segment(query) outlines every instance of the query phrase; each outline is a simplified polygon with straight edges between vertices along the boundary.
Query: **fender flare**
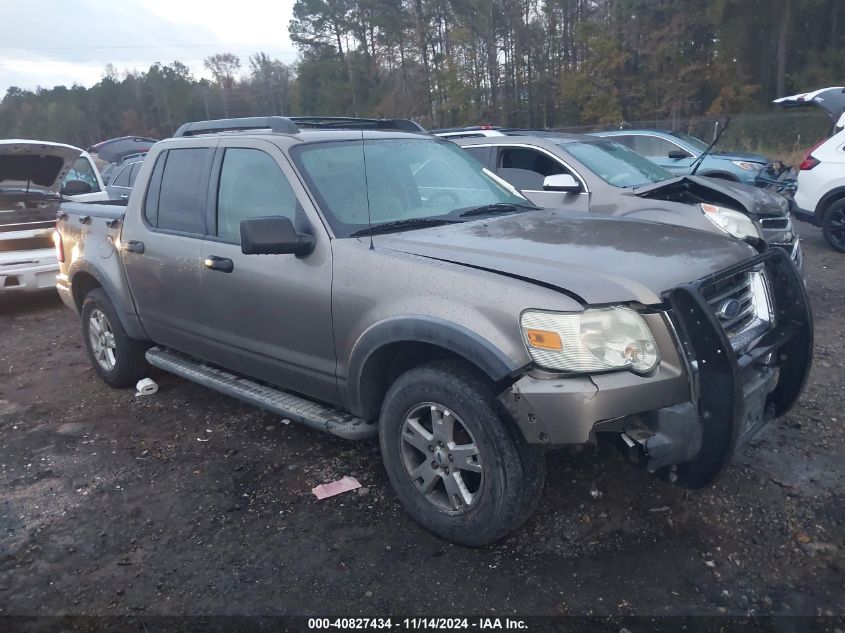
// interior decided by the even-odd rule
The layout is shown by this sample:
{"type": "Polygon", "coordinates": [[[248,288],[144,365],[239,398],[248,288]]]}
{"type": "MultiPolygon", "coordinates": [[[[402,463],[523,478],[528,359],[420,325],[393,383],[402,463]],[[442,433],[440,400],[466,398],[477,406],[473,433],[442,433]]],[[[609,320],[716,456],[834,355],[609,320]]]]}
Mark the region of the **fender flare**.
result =
{"type": "MultiPolygon", "coordinates": [[[[99,271],[97,267],[92,264],[87,260],[76,260],[68,272],[68,278],[72,293],[74,278],[82,272],[93,277],[106,294],[114,307],[123,327],[131,339],[148,340],[148,337],[135,314],[134,307],[124,299],[111,279],[99,271]]],[[[81,302],[78,307],[81,313],[81,302]]],[[[74,293],[74,302],[76,302],[76,297],[74,293]]]]}
{"type": "Polygon", "coordinates": [[[353,412],[369,413],[363,411],[365,400],[365,368],[376,352],[388,345],[402,342],[431,344],[445,349],[460,356],[477,367],[493,381],[497,382],[517,372],[521,367],[506,355],[496,346],[476,332],[455,323],[441,319],[421,315],[394,317],[378,322],[367,329],[356,342],[351,353],[347,369],[347,384],[349,407],[353,412]]]}

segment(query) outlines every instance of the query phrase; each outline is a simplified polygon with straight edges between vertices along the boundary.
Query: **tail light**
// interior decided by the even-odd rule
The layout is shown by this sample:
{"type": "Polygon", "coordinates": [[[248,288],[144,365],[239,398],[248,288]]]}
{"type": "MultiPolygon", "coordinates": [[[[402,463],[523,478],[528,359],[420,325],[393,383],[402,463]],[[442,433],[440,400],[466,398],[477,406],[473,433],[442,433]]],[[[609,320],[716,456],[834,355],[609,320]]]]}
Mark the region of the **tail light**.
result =
{"type": "Polygon", "coordinates": [[[802,162],[799,167],[799,170],[805,171],[806,170],[811,170],[821,162],[813,156],[807,156],[802,162]]]}
{"type": "Polygon", "coordinates": [[[806,151],[802,162],[799,167],[799,170],[810,170],[820,163],[819,160],[812,156],[812,152],[821,146],[827,139],[823,138],[816,143],[806,151]]]}
{"type": "Polygon", "coordinates": [[[63,244],[60,232],[59,232],[57,228],[54,232],[53,237],[55,248],[56,253],[56,257],[59,263],[64,263],[65,259],[64,253],[63,244]]]}

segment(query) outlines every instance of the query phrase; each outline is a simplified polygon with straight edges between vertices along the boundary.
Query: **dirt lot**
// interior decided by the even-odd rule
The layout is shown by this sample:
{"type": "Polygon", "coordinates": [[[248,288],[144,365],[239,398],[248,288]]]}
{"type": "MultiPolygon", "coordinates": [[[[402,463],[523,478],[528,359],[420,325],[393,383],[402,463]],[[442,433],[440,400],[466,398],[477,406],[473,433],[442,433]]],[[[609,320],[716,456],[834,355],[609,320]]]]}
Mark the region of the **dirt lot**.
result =
{"type": "Polygon", "coordinates": [[[816,315],[816,362],[798,410],[768,427],[744,452],[714,488],[691,494],[655,479],[613,455],[550,453],[549,478],[541,506],[531,522],[500,544],[478,551],[448,544],[423,531],[406,516],[387,483],[375,443],[352,444],[299,427],[171,376],[156,375],[162,389],[155,396],[135,397],[133,390],[112,390],[97,380],[85,357],[77,318],[51,296],[0,301],[0,614],[482,614],[844,614],[845,420],[845,258],[828,249],[817,230],[802,224],[809,287],[816,315]],[[366,486],[359,491],[318,502],[309,491],[314,485],[349,473],[366,486]],[[595,477],[601,496],[589,494],[595,477]]]}

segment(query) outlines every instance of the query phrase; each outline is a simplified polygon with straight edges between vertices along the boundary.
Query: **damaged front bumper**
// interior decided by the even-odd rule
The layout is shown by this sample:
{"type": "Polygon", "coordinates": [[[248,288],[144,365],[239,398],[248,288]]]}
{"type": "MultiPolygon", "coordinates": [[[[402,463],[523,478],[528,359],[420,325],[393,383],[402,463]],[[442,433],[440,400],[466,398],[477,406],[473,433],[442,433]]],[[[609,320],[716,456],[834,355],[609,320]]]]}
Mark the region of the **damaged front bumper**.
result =
{"type": "Polygon", "coordinates": [[[638,376],[628,371],[569,378],[533,371],[517,380],[500,398],[529,442],[551,445],[585,444],[603,433],[616,434],[651,471],[672,469],[672,477],[691,487],[707,485],[728,463],[739,447],[764,426],[767,421],[788,411],[797,399],[808,374],[812,358],[813,322],[801,275],[784,250],[773,248],[746,262],[699,281],[673,289],[663,296],[668,310],[644,315],[654,334],[663,359],[651,376],[638,376]],[[767,271],[775,320],[768,331],[747,347],[736,352],[701,290],[709,285],[761,266],[767,271]]]}

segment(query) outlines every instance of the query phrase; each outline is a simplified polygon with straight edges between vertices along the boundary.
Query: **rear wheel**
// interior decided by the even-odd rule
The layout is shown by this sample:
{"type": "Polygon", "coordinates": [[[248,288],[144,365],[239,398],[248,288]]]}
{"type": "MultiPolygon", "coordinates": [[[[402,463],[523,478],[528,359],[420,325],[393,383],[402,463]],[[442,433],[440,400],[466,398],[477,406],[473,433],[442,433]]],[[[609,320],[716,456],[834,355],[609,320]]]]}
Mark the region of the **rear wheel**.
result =
{"type": "Polygon", "coordinates": [[[147,373],[148,367],[144,355],[148,345],[129,337],[125,331],[112,304],[105,293],[100,287],[88,293],[83,301],[82,322],[85,347],[93,367],[102,380],[112,387],[126,387],[134,384],[147,373]]]}
{"type": "Polygon", "coordinates": [[[822,224],[823,234],[828,243],[838,252],[845,252],[845,199],[834,203],[826,212],[822,224]]]}
{"type": "Polygon", "coordinates": [[[455,362],[435,362],[410,370],[398,378],[387,393],[380,420],[380,441],[384,464],[392,484],[407,510],[417,522],[441,537],[470,546],[479,546],[492,543],[520,525],[535,509],[542,491],[545,470],[543,453],[526,443],[517,429],[505,418],[506,414],[485,382],[470,370],[455,362]]]}

